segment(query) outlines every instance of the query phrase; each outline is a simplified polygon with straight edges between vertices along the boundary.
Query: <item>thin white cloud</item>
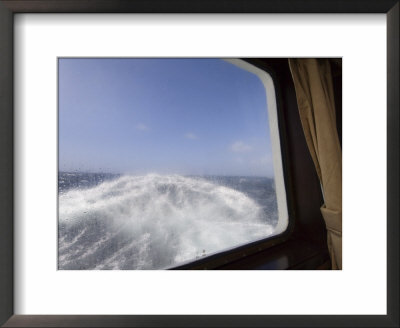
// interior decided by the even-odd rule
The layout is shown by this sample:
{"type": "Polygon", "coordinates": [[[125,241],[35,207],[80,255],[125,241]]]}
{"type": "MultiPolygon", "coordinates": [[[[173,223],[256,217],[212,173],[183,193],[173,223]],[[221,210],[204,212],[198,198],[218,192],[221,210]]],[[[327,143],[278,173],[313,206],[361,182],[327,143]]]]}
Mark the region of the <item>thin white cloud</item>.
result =
{"type": "Polygon", "coordinates": [[[136,125],[135,128],[140,131],[148,131],[149,129],[145,124],[141,123],[140,123],[136,125]]]}
{"type": "Polygon", "coordinates": [[[242,153],[243,152],[248,152],[252,150],[252,147],[249,145],[241,141],[236,141],[238,142],[233,143],[230,148],[232,150],[230,151],[242,153]]]}
{"type": "Polygon", "coordinates": [[[269,156],[267,155],[258,159],[253,160],[252,163],[252,164],[257,165],[267,165],[272,164],[272,158],[269,156]]]}
{"type": "Polygon", "coordinates": [[[185,136],[185,138],[195,140],[193,139],[198,139],[198,138],[195,134],[191,133],[186,133],[185,136]]]}

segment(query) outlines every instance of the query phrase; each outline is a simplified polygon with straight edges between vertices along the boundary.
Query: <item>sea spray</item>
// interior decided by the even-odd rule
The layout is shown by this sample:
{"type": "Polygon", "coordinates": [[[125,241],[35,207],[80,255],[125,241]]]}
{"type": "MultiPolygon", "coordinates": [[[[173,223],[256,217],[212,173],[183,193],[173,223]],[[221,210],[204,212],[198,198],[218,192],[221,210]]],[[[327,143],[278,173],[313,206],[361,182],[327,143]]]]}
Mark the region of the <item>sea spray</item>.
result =
{"type": "Polygon", "coordinates": [[[273,233],[274,228],[265,218],[265,212],[259,204],[243,192],[200,178],[175,175],[164,175],[151,174],[142,176],[121,176],[90,188],[75,188],[59,194],[59,250],[58,259],[59,269],[163,269],[213,253],[269,236],[273,233]]]}

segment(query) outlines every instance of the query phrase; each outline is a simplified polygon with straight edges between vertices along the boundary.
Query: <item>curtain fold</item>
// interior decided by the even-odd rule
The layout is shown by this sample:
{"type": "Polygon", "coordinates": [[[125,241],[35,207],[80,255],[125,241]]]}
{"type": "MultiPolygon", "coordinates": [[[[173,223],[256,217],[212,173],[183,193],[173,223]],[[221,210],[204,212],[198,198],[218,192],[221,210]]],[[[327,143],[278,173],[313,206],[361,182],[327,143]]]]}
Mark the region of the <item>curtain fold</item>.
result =
{"type": "Polygon", "coordinates": [[[289,64],[295,87],[296,95],[300,117],[303,129],[308,147],[323,189],[324,201],[321,211],[325,221],[328,235],[327,240],[333,269],[342,269],[342,152],[337,132],[335,106],[333,88],[333,83],[329,60],[325,59],[289,59],[289,64]]]}

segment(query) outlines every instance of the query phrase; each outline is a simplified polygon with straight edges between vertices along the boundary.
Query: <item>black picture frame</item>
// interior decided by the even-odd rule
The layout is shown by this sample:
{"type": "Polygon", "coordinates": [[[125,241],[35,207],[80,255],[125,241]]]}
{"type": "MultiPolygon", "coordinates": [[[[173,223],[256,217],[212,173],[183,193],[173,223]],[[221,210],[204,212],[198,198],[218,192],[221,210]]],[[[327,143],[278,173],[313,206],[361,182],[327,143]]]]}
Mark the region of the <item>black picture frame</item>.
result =
{"type": "MultiPolygon", "coordinates": [[[[25,1],[13,0],[1,0],[0,6],[0,189],[0,323],[7,327],[149,327],[157,326],[196,327],[200,326],[215,327],[229,326],[236,327],[337,327],[399,327],[399,202],[399,49],[399,0],[273,0],[269,1],[257,0],[205,0],[199,1],[177,0],[94,0],[90,1],[64,0],[29,0],[25,1]],[[248,13],[385,13],[387,18],[387,252],[387,315],[370,315],[366,316],[352,315],[321,315],[311,316],[307,315],[229,316],[220,315],[206,316],[201,315],[189,316],[169,315],[155,316],[125,316],[97,315],[93,316],[65,315],[14,315],[13,304],[13,282],[14,278],[13,263],[13,218],[14,210],[13,195],[14,191],[13,132],[13,17],[15,13],[56,13],[64,13],[248,13]]],[[[373,262],[372,258],[370,263],[366,263],[366,271],[373,262]]]]}

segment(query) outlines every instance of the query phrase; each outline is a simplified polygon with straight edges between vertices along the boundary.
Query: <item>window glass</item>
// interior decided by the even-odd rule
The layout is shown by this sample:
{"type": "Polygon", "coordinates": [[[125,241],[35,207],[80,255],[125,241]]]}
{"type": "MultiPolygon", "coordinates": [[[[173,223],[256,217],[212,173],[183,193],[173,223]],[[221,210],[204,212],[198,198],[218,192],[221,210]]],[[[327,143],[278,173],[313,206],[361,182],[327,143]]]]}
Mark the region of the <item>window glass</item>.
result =
{"type": "Polygon", "coordinates": [[[240,60],[207,59],[59,58],[59,170],[58,269],[163,269],[194,260],[282,232],[287,227],[287,214],[273,84],[268,74],[240,60]]]}

